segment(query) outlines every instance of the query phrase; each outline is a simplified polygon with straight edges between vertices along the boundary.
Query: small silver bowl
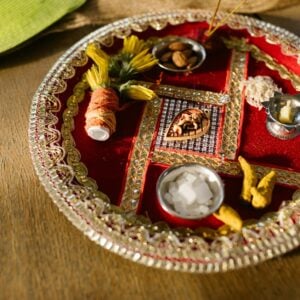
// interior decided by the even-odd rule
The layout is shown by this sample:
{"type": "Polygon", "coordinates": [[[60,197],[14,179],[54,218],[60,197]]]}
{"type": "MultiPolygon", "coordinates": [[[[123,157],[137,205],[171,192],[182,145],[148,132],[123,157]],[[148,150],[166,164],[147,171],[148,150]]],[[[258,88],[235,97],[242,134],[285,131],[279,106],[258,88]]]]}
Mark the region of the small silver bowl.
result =
{"type": "Polygon", "coordinates": [[[270,100],[262,103],[266,110],[267,115],[266,126],[268,130],[273,136],[283,140],[291,139],[297,137],[300,133],[300,94],[296,95],[282,94],[275,92],[274,97],[270,98],[270,100]],[[279,120],[279,114],[281,109],[286,105],[287,101],[293,101],[295,108],[295,114],[293,122],[289,124],[281,123],[279,120]]]}
{"type": "Polygon", "coordinates": [[[196,163],[184,163],[186,164],[176,165],[172,166],[163,172],[158,179],[156,186],[156,191],[158,198],[159,204],[164,211],[170,215],[176,217],[183,219],[192,220],[199,220],[204,218],[210,215],[216,211],[220,207],[224,200],[224,185],[222,180],[218,174],[212,169],[196,163]],[[166,193],[167,189],[167,183],[174,180],[181,174],[186,171],[191,171],[191,170],[196,172],[200,174],[205,177],[205,180],[209,187],[213,195],[213,204],[209,207],[209,211],[205,214],[201,214],[197,216],[192,216],[181,214],[175,210],[175,208],[163,197],[166,193]]]}
{"type": "Polygon", "coordinates": [[[158,64],[161,68],[171,72],[188,72],[193,70],[199,67],[204,61],[206,57],[206,51],[204,47],[202,45],[195,41],[191,39],[180,37],[169,37],[171,38],[166,38],[164,39],[160,42],[155,45],[152,50],[152,54],[158,59],[158,64]],[[190,48],[198,59],[196,63],[191,67],[183,68],[173,68],[166,65],[160,61],[160,59],[161,55],[167,51],[169,44],[175,42],[181,42],[190,46],[190,48]]]}

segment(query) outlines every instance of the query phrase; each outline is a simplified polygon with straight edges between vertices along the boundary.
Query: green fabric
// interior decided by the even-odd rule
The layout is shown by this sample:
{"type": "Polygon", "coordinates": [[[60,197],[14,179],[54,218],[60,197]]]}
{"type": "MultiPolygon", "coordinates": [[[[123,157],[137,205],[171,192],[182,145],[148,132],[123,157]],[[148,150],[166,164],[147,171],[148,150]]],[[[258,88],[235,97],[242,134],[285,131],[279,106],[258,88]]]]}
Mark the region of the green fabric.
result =
{"type": "Polygon", "coordinates": [[[32,37],[46,28],[58,20],[63,16],[73,11],[83,4],[87,0],[0,0],[0,53],[4,52],[18,45],[32,37]]]}

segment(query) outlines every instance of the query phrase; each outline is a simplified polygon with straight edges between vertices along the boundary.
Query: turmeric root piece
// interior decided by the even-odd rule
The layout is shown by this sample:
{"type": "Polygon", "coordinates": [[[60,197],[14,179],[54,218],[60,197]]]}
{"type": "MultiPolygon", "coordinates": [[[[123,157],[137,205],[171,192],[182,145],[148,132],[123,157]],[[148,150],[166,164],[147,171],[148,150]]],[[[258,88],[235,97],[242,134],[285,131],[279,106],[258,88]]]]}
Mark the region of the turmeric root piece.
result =
{"type": "Polygon", "coordinates": [[[232,208],[231,207],[226,205],[222,205],[219,209],[218,212],[214,213],[214,215],[217,219],[221,220],[224,224],[228,225],[232,230],[237,231],[237,232],[241,230],[242,226],[242,220],[238,213],[232,208]]]}
{"type": "Polygon", "coordinates": [[[252,187],[251,189],[251,193],[253,197],[252,202],[252,206],[259,209],[264,208],[270,204],[272,199],[272,194],[273,190],[276,180],[276,172],[272,170],[266,175],[261,179],[257,187],[252,187]]]}
{"type": "Polygon", "coordinates": [[[245,201],[251,203],[252,196],[251,193],[251,188],[256,186],[257,182],[257,178],[256,173],[253,167],[241,156],[240,157],[239,155],[238,160],[241,166],[242,170],[244,174],[242,190],[241,194],[241,198],[245,201]]]}
{"type": "Polygon", "coordinates": [[[230,226],[226,224],[222,225],[222,226],[217,229],[219,230],[217,230],[219,234],[224,235],[228,235],[232,230],[230,226]]]}

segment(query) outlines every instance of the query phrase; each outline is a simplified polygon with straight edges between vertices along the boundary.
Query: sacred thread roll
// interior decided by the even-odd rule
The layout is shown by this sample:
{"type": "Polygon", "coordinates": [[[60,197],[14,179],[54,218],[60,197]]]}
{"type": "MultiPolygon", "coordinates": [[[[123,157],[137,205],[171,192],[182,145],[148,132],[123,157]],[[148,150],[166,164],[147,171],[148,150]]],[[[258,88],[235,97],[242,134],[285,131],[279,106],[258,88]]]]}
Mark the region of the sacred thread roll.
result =
{"type": "Polygon", "coordinates": [[[116,120],[115,113],[119,108],[119,98],[117,94],[114,90],[115,89],[109,88],[100,87],[92,92],[91,99],[85,114],[85,129],[89,137],[95,140],[102,141],[106,141],[116,130],[116,120]]]}

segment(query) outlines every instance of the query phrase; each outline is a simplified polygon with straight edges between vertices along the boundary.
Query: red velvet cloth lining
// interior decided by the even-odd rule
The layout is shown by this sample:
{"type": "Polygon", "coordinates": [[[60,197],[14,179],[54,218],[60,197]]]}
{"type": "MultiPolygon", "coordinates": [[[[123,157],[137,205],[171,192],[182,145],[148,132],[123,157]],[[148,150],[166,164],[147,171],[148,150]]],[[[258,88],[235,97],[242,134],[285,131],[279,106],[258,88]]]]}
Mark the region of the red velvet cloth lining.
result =
{"type": "Polygon", "coordinates": [[[297,61],[297,57],[295,55],[291,56],[289,56],[283,53],[282,50],[283,45],[281,43],[277,44],[268,43],[266,40],[265,36],[261,36],[263,37],[249,37],[248,42],[255,45],[264,52],[268,54],[281,64],[287,67],[288,69],[296,74],[300,75],[300,70],[299,65],[297,61]]]}
{"type": "MultiPolygon", "coordinates": [[[[67,107],[67,100],[73,93],[74,86],[81,80],[83,72],[84,73],[91,65],[90,61],[87,64],[81,67],[77,67],[76,70],[75,76],[71,78],[67,80],[66,79],[67,85],[67,86],[66,90],[61,93],[57,95],[60,100],[61,106],[60,110],[57,113],[58,123],[56,126],[58,130],[61,130],[61,126],[63,121],[62,119],[63,115],[64,112],[67,107]]],[[[53,104],[49,103],[49,106],[53,104]]]]}
{"type": "MultiPolygon", "coordinates": [[[[259,110],[246,103],[244,118],[242,136],[242,141],[240,149],[240,154],[252,162],[277,166],[283,168],[289,168],[300,172],[300,136],[290,140],[281,140],[270,135],[266,128],[266,116],[265,109],[259,110]]],[[[268,69],[263,62],[258,62],[253,59],[251,59],[249,63],[248,75],[253,76],[262,75],[267,76],[271,76],[277,85],[282,88],[283,92],[286,93],[295,94],[296,92],[290,81],[282,79],[278,73],[279,72],[268,69]]]]}
{"type": "MultiPolygon", "coordinates": [[[[84,100],[79,106],[78,115],[74,118],[75,126],[73,133],[76,146],[80,153],[82,162],[87,166],[89,176],[97,181],[100,190],[109,196],[113,204],[119,204],[121,199],[131,152],[140,121],[144,105],[143,103],[136,103],[123,111],[117,112],[117,131],[107,142],[99,142],[91,140],[84,131],[84,115],[90,96],[87,92],[84,100]]],[[[263,163],[300,170],[300,160],[299,156],[300,138],[288,141],[281,141],[272,137],[265,129],[265,110],[259,111],[245,104],[245,112],[240,153],[252,162],[263,163]]],[[[189,76],[164,72],[162,84],[169,84],[218,92],[224,91],[228,69],[230,51],[224,48],[212,53],[208,53],[207,59],[202,67],[189,76]]],[[[147,173],[145,179],[145,185],[138,209],[139,213],[146,214],[154,221],[166,221],[173,226],[185,226],[193,228],[200,226],[206,226],[215,228],[223,224],[212,216],[200,222],[190,221],[185,221],[168,217],[159,207],[155,192],[156,181],[160,173],[167,167],[149,162],[147,173]]],[[[265,210],[258,211],[240,204],[239,197],[242,179],[238,177],[223,176],[226,195],[225,202],[236,208],[244,219],[253,218],[258,218],[267,211],[277,210],[282,200],[290,199],[295,188],[276,184],[272,205],[265,210]]],[[[196,39],[200,37],[207,25],[204,21],[198,23],[190,23],[174,26],[168,25],[165,29],[158,31],[150,28],[145,32],[136,34],[144,39],[153,36],[180,35],[196,39]]],[[[235,31],[230,30],[225,26],[219,31],[224,35],[233,33],[234,35],[249,37],[252,42],[256,43],[266,51],[269,52],[294,71],[300,73],[300,69],[295,68],[295,58],[283,56],[278,50],[280,46],[267,44],[263,38],[251,38],[245,30],[235,31]]],[[[277,72],[269,70],[264,64],[251,59],[249,65],[249,75],[271,75],[279,85],[283,87],[284,92],[295,93],[289,81],[281,79],[277,72]]],[[[74,85],[80,78],[86,67],[77,69],[76,77],[68,81],[68,90],[59,95],[64,105],[62,111],[65,107],[65,101],[71,94],[74,85]]],[[[151,74],[146,74],[138,79],[156,79],[161,70],[157,69],[151,74]]],[[[121,41],[117,39],[113,47],[105,49],[110,53],[114,52],[121,47],[121,41]]],[[[58,116],[61,122],[61,112],[58,116]]]]}
{"type": "Polygon", "coordinates": [[[144,102],[136,102],[128,108],[122,111],[117,112],[117,129],[110,139],[104,142],[95,141],[88,137],[84,129],[84,121],[85,123],[84,113],[86,110],[90,96],[87,94],[84,101],[79,105],[79,113],[75,118],[75,129],[73,133],[77,148],[80,152],[82,161],[88,168],[88,176],[96,180],[101,191],[108,195],[113,204],[117,204],[120,202],[128,163],[130,158],[129,154],[134,144],[136,134],[141,117],[144,105],[144,102]]]}
{"type": "MultiPolygon", "coordinates": [[[[195,228],[202,226],[216,229],[223,223],[215,218],[213,215],[201,220],[187,220],[172,216],[163,210],[160,205],[156,195],[156,183],[159,176],[167,167],[166,165],[158,164],[153,163],[149,165],[147,172],[146,183],[138,211],[143,214],[147,215],[155,222],[165,220],[171,225],[175,227],[182,226],[184,227],[195,228]]],[[[243,220],[252,219],[258,219],[263,216],[266,212],[277,211],[280,205],[284,199],[290,199],[296,187],[290,187],[277,184],[274,189],[272,201],[270,206],[262,210],[257,210],[244,203],[240,199],[240,194],[242,183],[242,177],[235,177],[221,174],[222,179],[225,187],[225,198],[224,202],[238,211],[243,220]]]]}
{"type": "MultiPolygon", "coordinates": [[[[162,80],[161,84],[170,85],[188,88],[217,92],[226,92],[225,87],[228,74],[228,66],[230,62],[231,52],[224,47],[215,53],[207,53],[206,59],[200,68],[196,69],[189,75],[181,73],[176,73],[165,71],[163,73],[162,80]],[[218,59],[215,59],[215,55],[217,55],[218,59]]],[[[146,80],[150,80],[152,81],[159,77],[161,71],[158,67],[154,70],[152,70],[152,74],[145,77],[146,80]]]]}

